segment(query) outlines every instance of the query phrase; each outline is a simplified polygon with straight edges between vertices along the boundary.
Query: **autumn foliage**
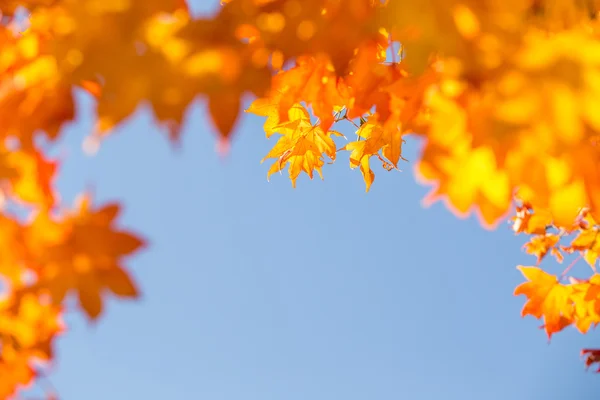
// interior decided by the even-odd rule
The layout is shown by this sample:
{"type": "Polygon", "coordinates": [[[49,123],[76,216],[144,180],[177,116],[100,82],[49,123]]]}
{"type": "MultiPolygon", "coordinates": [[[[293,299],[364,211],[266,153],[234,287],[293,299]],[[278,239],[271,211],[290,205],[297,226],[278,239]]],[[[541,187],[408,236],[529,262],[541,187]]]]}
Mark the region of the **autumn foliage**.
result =
{"type": "MultiPolygon", "coordinates": [[[[412,136],[423,141],[422,153],[415,166],[418,180],[433,187],[426,202],[443,200],[453,212],[462,217],[474,211],[487,228],[511,217],[515,233],[529,235],[525,251],[537,258],[535,266],[518,266],[525,280],[514,292],[527,297],[522,313],[540,319],[549,337],[571,325],[584,334],[600,322],[600,275],[596,269],[600,253],[600,1],[540,0],[342,0],[228,0],[211,17],[193,18],[184,0],[0,0],[0,192],[2,203],[0,223],[0,398],[7,398],[34,381],[45,364],[53,360],[53,341],[66,329],[61,319],[66,297],[75,296],[82,312],[93,320],[101,314],[104,296],[136,297],[137,290],[124,267],[124,259],[145,245],[141,238],[118,227],[119,204],[95,206],[87,193],[72,207],[62,203],[53,186],[60,165],[47,155],[65,123],[74,118],[74,91],[85,91],[96,99],[96,129],[84,141],[91,149],[142,104],[148,104],[173,141],[178,141],[184,112],[197,95],[205,97],[217,133],[220,152],[226,149],[241,111],[241,98],[249,92],[256,98],[246,111],[265,118],[264,133],[275,144],[262,161],[270,160],[267,176],[287,169],[293,186],[301,174],[322,176],[341,152],[348,155],[351,168],[360,169],[367,192],[375,182],[374,165],[389,171],[402,167],[402,144],[412,136]],[[560,263],[572,254],[575,258],[558,277],[541,268],[541,261],[551,258],[560,263]],[[572,277],[570,268],[578,261],[589,265],[588,276],[572,277]],[[355,130],[356,136],[348,139],[335,128],[342,124],[355,130]],[[39,136],[46,136],[47,146],[40,146],[39,136]]],[[[600,350],[582,350],[587,367],[600,362],[600,350]]]]}

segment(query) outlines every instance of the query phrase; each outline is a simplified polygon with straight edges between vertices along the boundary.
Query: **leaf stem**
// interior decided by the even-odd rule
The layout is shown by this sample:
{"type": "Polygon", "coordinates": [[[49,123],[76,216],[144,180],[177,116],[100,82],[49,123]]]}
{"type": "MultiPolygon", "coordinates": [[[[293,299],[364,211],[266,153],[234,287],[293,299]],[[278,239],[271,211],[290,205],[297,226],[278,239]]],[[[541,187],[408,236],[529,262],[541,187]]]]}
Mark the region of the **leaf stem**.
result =
{"type": "Polygon", "coordinates": [[[573,267],[582,257],[580,253],[577,258],[570,263],[561,274],[559,278],[559,281],[563,280],[566,276],[566,275],[573,267]]]}

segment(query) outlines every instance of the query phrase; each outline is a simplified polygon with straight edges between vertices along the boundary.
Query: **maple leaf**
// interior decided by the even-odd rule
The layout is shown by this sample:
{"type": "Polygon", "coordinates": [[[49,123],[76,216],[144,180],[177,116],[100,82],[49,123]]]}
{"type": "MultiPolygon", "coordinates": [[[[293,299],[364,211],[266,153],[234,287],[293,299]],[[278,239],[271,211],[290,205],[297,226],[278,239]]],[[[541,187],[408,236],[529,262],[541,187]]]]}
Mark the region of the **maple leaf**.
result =
{"type": "Polygon", "coordinates": [[[340,134],[334,131],[325,132],[322,128],[311,123],[308,111],[302,105],[298,104],[289,109],[289,120],[272,128],[275,132],[283,134],[271,151],[263,158],[262,162],[269,158],[278,159],[272,165],[268,172],[268,178],[274,173],[282,170],[289,163],[289,176],[294,188],[297,178],[303,170],[312,180],[315,169],[323,180],[322,167],[324,165],[323,154],[327,155],[333,162],[336,157],[336,149],[335,144],[331,136],[340,134]]]}
{"type": "Polygon", "coordinates": [[[516,233],[522,233],[542,235],[546,234],[548,228],[552,223],[552,216],[549,211],[542,209],[536,209],[534,213],[532,213],[533,209],[529,204],[525,204],[522,206],[516,206],[516,215],[512,218],[513,224],[513,231],[516,233]]]}
{"type": "Polygon", "coordinates": [[[10,176],[11,189],[10,194],[20,201],[31,204],[36,204],[48,208],[52,208],[55,204],[56,200],[56,196],[53,183],[57,168],[58,162],[46,159],[43,153],[33,147],[32,149],[25,151],[11,151],[0,155],[0,160],[5,161],[9,169],[14,175],[10,176]]]}
{"type": "Polygon", "coordinates": [[[345,79],[349,96],[346,105],[348,119],[358,118],[371,111],[374,105],[376,113],[385,121],[391,113],[390,94],[387,88],[396,81],[406,75],[402,65],[396,63],[384,64],[386,57],[385,51],[388,44],[388,38],[382,35],[372,40],[368,41],[360,47],[350,65],[350,71],[345,79]]]}
{"type": "Polygon", "coordinates": [[[480,103],[474,93],[462,92],[460,88],[446,89],[437,88],[430,91],[426,104],[429,108],[428,129],[424,135],[426,140],[421,159],[416,166],[416,177],[419,182],[435,186],[425,198],[425,204],[429,205],[438,200],[443,199],[451,210],[458,216],[466,217],[472,209],[476,210],[484,226],[493,227],[509,210],[513,195],[513,186],[509,175],[500,162],[493,145],[474,146],[474,137],[477,132],[487,132],[485,124],[472,122],[472,116],[486,113],[489,104],[480,103]],[[454,91],[461,93],[459,97],[454,91]]]}
{"type": "Polygon", "coordinates": [[[565,246],[565,251],[572,252],[579,251],[582,255],[585,261],[594,269],[600,250],[600,239],[597,228],[594,225],[586,229],[582,229],[577,236],[572,241],[569,246],[565,246]]]}
{"type": "Polygon", "coordinates": [[[571,248],[576,251],[582,251],[598,247],[598,230],[593,227],[590,229],[582,230],[573,240],[570,245],[571,248]]]}
{"type": "Polygon", "coordinates": [[[74,116],[74,104],[70,84],[61,76],[57,61],[48,51],[47,34],[44,30],[33,26],[21,34],[16,34],[7,27],[0,25],[0,42],[2,46],[4,55],[0,64],[0,119],[2,123],[0,127],[0,137],[4,139],[10,137],[17,138],[22,144],[24,148],[32,148],[34,139],[34,134],[41,129],[52,139],[56,138],[61,127],[67,122],[72,120],[74,116]]]}
{"type": "Polygon", "coordinates": [[[351,151],[350,158],[350,167],[355,168],[359,166],[366,185],[366,191],[369,191],[371,185],[374,180],[374,174],[370,168],[369,161],[370,157],[375,156],[381,160],[385,169],[390,170],[397,167],[397,164],[401,157],[401,148],[403,141],[401,131],[396,127],[383,126],[378,123],[376,114],[360,126],[357,132],[359,140],[347,144],[340,150],[346,150],[351,151]],[[381,149],[383,154],[390,162],[387,162],[378,154],[381,149]]]}
{"type": "Polygon", "coordinates": [[[572,285],[573,292],[571,298],[574,304],[574,324],[581,333],[587,333],[592,325],[596,326],[600,321],[600,275],[594,274],[589,280],[583,281],[578,281],[572,285]]]}
{"type": "MultiPolygon", "coordinates": [[[[390,84],[385,86],[385,91],[390,94],[389,106],[391,115],[387,118],[395,120],[402,128],[402,130],[407,131],[413,130],[419,132],[425,130],[426,123],[423,121],[428,111],[426,100],[428,91],[436,84],[439,78],[437,71],[431,67],[426,70],[422,75],[416,76],[410,76],[401,62],[398,66],[400,69],[400,76],[394,75],[394,79],[390,84]]],[[[384,115],[383,119],[387,119],[384,115]]]]}
{"type": "Polygon", "coordinates": [[[23,356],[19,353],[10,350],[4,350],[4,346],[2,356],[0,359],[0,373],[2,376],[2,381],[0,381],[0,398],[7,399],[14,395],[18,387],[22,387],[31,383],[35,376],[35,373],[31,367],[29,358],[23,356]]]}
{"type": "Polygon", "coordinates": [[[60,308],[32,294],[26,294],[22,296],[3,299],[0,303],[0,334],[4,337],[8,336],[12,342],[12,345],[16,351],[27,351],[30,357],[36,357],[42,360],[49,360],[53,355],[52,344],[53,338],[64,330],[60,308]]]}
{"type": "Polygon", "coordinates": [[[102,311],[102,293],[107,290],[120,297],[133,298],[138,297],[138,291],[133,282],[121,265],[121,259],[137,251],[145,245],[144,241],[128,232],[119,230],[114,227],[114,221],[120,210],[119,204],[109,204],[94,211],[91,207],[89,197],[85,196],[80,199],[79,207],[63,220],[55,221],[46,213],[39,213],[29,226],[28,245],[31,253],[29,262],[34,266],[38,278],[36,283],[20,291],[27,292],[48,292],[56,304],[60,303],[68,292],[72,290],[77,292],[79,303],[90,319],[96,319],[102,311]]]}
{"type": "Polygon", "coordinates": [[[53,341],[64,329],[60,314],[60,308],[43,301],[32,293],[21,297],[14,296],[5,298],[0,301],[0,377],[0,398],[7,398],[14,393],[17,389],[30,383],[36,377],[36,372],[33,368],[33,361],[49,361],[53,355],[53,341]]]}
{"type": "Polygon", "coordinates": [[[546,234],[534,236],[529,242],[524,245],[526,252],[536,256],[538,263],[546,256],[549,252],[556,257],[559,262],[562,262],[564,258],[557,248],[560,240],[560,236],[556,234],[546,233],[546,234]]]}
{"type": "Polygon", "coordinates": [[[549,274],[537,267],[518,266],[518,268],[528,281],[519,285],[515,288],[514,295],[526,295],[527,301],[522,310],[521,316],[531,315],[538,319],[543,318],[545,330],[549,339],[555,333],[560,331],[572,323],[574,310],[572,301],[569,299],[572,292],[572,287],[560,284],[556,276],[549,274]]]}
{"type": "Polygon", "coordinates": [[[429,205],[441,198],[445,199],[458,216],[466,216],[473,206],[478,205],[477,210],[485,226],[492,227],[502,216],[507,213],[511,197],[510,184],[507,176],[502,170],[498,169],[495,159],[489,148],[481,148],[473,150],[467,149],[463,143],[457,142],[452,150],[439,147],[435,144],[428,145],[425,149],[422,159],[418,164],[416,172],[418,180],[424,183],[437,182],[436,186],[425,198],[425,204],[429,205]]]}
{"type": "MultiPolygon", "coordinates": [[[[245,111],[259,116],[267,117],[263,127],[267,138],[269,138],[276,133],[275,129],[280,123],[280,111],[278,101],[272,97],[267,97],[265,98],[261,98],[255,99],[245,111]]],[[[290,112],[294,112],[293,106],[286,110],[286,114],[290,112]]],[[[286,115],[284,121],[288,119],[288,115],[286,115]]]]}
{"type": "MultiPolygon", "coordinates": [[[[281,122],[287,121],[288,115],[288,110],[298,103],[303,102],[310,106],[315,116],[319,119],[321,128],[327,132],[334,122],[334,112],[339,110],[347,102],[348,94],[344,82],[336,77],[333,67],[325,56],[320,57],[300,57],[296,60],[296,64],[293,68],[280,72],[273,77],[270,92],[266,100],[274,107],[281,122]]],[[[251,106],[247,111],[252,113],[261,112],[251,106]]]]}
{"type": "MultiPolygon", "coordinates": [[[[600,365],[600,349],[582,349],[581,353],[581,356],[585,358],[585,364],[587,368],[594,364],[598,364],[600,365]]],[[[595,372],[600,373],[600,366],[597,371],[595,372]]]]}
{"type": "Polygon", "coordinates": [[[54,193],[53,182],[57,166],[57,162],[45,159],[45,155],[35,148],[26,150],[16,149],[7,149],[0,145],[0,189],[4,198],[10,197],[12,200],[30,205],[52,208],[55,204],[56,200],[56,194],[54,193]]]}

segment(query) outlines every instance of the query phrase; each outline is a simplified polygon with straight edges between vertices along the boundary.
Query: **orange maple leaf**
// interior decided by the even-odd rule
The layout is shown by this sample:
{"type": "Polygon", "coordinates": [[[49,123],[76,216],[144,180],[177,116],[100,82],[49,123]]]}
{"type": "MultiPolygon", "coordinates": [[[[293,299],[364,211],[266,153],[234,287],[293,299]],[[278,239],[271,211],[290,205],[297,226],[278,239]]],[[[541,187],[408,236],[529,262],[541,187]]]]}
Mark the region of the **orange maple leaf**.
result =
{"type": "Polygon", "coordinates": [[[537,234],[542,235],[546,233],[548,228],[552,223],[552,218],[551,213],[543,209],[536,209],[534,213],[532,207],[527,204],[523,204],[525,205],[516,207],[516,215],[512,218],[513,224],[513,229],[515,233],[520,233],[524,232],[528,234],[537,234]]]}
{"type": "MultiPolygon", "coordinates": [[[[42,130],[52,139],[56,138],[64,123],[72,120],[75,112],[72,89],[62,75],[55,58],[48,52],[48,32],[33,26],[22,33],[16,34],[8,26],[0,25],[0,42],[4,56],[0,66],[0,128],[0,139],[15,138],[27,149],[33,146],[35,133],[42,130]]],[[[31,3],[43,3],[43,1],[32,1],[31,3]]]]}
{"type": "Polygon", "coordinates": [[[60,314],[60,307],[55,306],[33,294],[28,293],[22,296],[7,297],[0,300],[0,377],[0,398],[4,399],[13,394],[18,387],[22,387],[30,383],[36,374],[33,365],[34,361],[50,361],[53,355],[53,340],[65,329],[60,314]]]}
{"type": "Polygon", "coordinates": [[[345,80],[350,97],[345,105],[348,111],[347,116],[351,119],[357,118],[372,111],[374,105],[375,111],[385,122],[392,112],[398,112],[402,110],[392,106],[391,101],[390,85],[400,81],[407,75],[400,63],[384,63],[386,56],[386,49],[389,43],[387,37],[381,35],[374,39],[367,41],[361,47],[357,49],[357,53],[350,66],[351,70],[345,80]]]}
{"type": "Polygon", "coordinates": [[[29,263],[34,266],[38,279],[35,284],[25,288],[20,291],[49,292],[54,302],[58,305],[69,291],[77,292],[80,305],[91,319],[96,319],[102,311],[102,293],[107,290],[120,297],[133,298],[138,297],[138,291],[133,282],[121,265],[121,259],[141,249],[145,244],[143,240],[126,231],[117,230],[114,225],[114,221],[120,210],[119,204],[110,204],[92,211],[89,197],[83,196],[80,200],[78,208],[63,220],[56,221],[46,213],[39,213],[29,226],[28,245],[31,252],[29,263]]]}
{"type": "Polygon", "coordinates": [[[2,380],[0,380],[0,398],[5,399],[9,399],[19,387],[23,387],[31,383],[35,376],[35,372],[31,366],[29,357],[27,357],[19,353],[12,351],[3,347],[3,351],[0,357],[0,376],[2,376],[2,380]]]}
{"type": "Polygon", "coordinates": [[[546,234],[534,236],[530,241],[525,244],[524,247],[527,253],[537,256],[538,265],[541,261],[549,252],[556,257],[557,261],[562,262],[564,258],[557,247],[559,243],[560,237],[559,235],[550,233],[546,233],[546,234]]]}
{"type": "Polygon", "coordinates": [[[574,308],[570,296],[572,292],[572,287],[560,284],[556,276],[549,274],[537,267],[518,266],[518,268],[528,281],[519,285],[515,288],[514,295],[525,295],[528,299],[522,310],[521,316],[531,315],[538,319],[543,318],[545,330],[549,338],[555,333],[560,331],[573,322],[573,318],[574,308]]]}
{"type": "Polygon", "coordinates": [[[18,201],[26,203],[39,205],[48,208],[52,208],[55,204],[57,196],[53,186],[55,176],[59,162],[46,159],[43,153],[33,147],[32,149],[25,151],[13,151],[1,156],[1,160],[5,160],[8,166],[12,166],[15,172],[15,176],[11,181],[11,193],[18,201]]]}
{"type": "MultiPolygon", "coordinates": [[[[334,112],[339,111],[348,100],[349,95],[344,81],[337,78],[329,61],[325,56],[320,57],[301,57],[296,60],[296,64],[293,68],[280,72],[273,77],[271,91],[269,96],[270,102],[276,108],[280,122],[285,122],[288,117],[288,110],[298,103],[303,102],[312,108],[313,114],[319,119],[321,128],[325,131],[329,130],[334,122],[334,112]]],[[[251,108],[246,111],[255,112],[255,108],[251,108]]]]}

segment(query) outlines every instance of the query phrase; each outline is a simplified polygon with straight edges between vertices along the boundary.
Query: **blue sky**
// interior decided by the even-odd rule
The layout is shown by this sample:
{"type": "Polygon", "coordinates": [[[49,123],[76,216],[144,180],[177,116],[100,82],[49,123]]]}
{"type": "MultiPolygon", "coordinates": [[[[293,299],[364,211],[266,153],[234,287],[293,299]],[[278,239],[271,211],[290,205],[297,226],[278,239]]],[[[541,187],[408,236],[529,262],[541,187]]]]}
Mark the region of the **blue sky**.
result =
{"type": "MultiPolygon", "coordinates": [[[[285,175],[265,180],[269,164],[259,162],[275,142],[264,137],[261,118],[245,115],[239,124],[229,157],[222,161],[215,152],[215,139],[202,102],[190,108],[181,149],[174,149],[146,111],[140,112],[105,142],[97,155],[89,158],[81,153],[81,138],[93,129],[91,101],[80,95],[78,121],[65,129],[66,137],[59,150],[68,152],[58,185],[65,201],[71,202],[76,194],[93,184],[98,202],[118,200],[126,205],[121,224],[145,234],[151,246],[128,263],[144,294],[139,302],[109,301],[104,315],[96,325],[89,325],[78,313],[67,316],[71,331],[57,342],[57,364],[48,377],[64,400],[195,399],[225,400],[508,399],[596,399],[600,388],[600,375],[585,372],[578,354],[582,347],[600,347],[597,332],[584,336],[570,329],[555,336],[549,345],[538,321],[519,317],[525,299],[512,296],[512,291],[523,279],[514,266],[535,261],[520,250],[524,237],[515,237],[507,224],[494,231],[484,231],[475,219],[459,220],[440,204],[424,209],[420,202],[429,189],[415,184],[410,163],[400,172],[386,172],[376,168],[376,181],[367,195],[359,171],[349,169],[346,155],[324,169],[325,181],[300,178],[295,191],[285,175]]],[[[413,162],[418,154],[417,143],[409,141],[404,156],[413,162]]]]}

